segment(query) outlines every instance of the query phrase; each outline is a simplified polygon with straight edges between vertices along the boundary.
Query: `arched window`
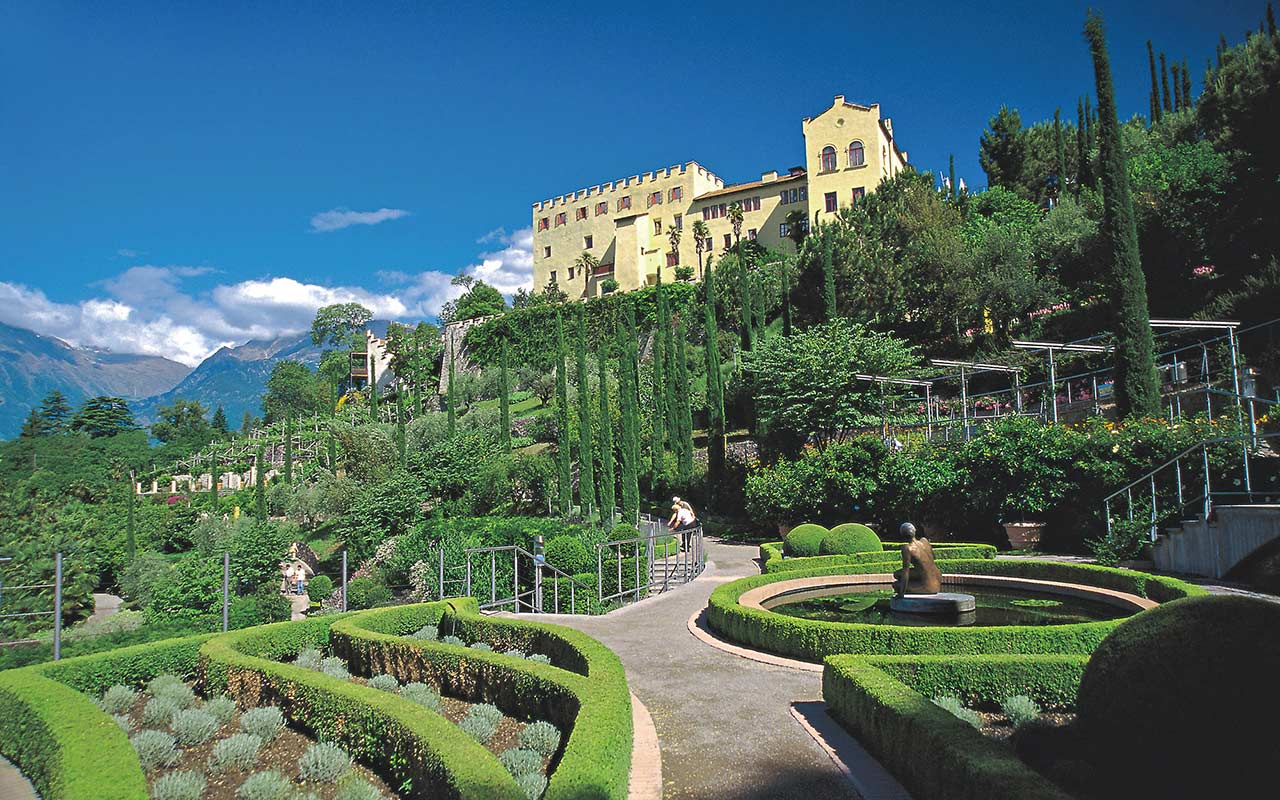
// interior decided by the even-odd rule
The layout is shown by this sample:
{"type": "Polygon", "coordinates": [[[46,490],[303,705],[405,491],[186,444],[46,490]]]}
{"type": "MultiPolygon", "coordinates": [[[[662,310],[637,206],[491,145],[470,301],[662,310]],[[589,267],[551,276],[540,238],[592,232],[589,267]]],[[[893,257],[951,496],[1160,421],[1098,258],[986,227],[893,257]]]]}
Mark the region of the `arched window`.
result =
{"type": "Polygon", "coordinates": [[[834,146],[828,145],[821,152],[821,170],[825,172],[828,171],[834,171],[836,168],[836,152],[834,146]]]}
{"type": "Polygon", "coordinates": [[[865,155],[863,143],[855,140],[851,142],[848,148],[848,165],[851,167],[862,166],[865,162],[865,155]]]}

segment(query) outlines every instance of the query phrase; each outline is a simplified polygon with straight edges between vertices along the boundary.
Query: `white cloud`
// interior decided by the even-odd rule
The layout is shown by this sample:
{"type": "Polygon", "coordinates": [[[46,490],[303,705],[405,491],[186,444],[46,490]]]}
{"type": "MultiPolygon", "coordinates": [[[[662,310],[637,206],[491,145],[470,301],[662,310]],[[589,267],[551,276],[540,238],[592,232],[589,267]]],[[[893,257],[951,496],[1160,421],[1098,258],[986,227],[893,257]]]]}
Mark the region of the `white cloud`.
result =
{"type": "Polygon", "coordinates": [[[375,211],[355,211],[345,208],[337,208],[315,214],[310,221],[312,232],[329,232],[343,229],[355,225],[375,225],[390,220],[398,219],[410,215],[407,210],[399,209],[381,208],[375,211]]]}

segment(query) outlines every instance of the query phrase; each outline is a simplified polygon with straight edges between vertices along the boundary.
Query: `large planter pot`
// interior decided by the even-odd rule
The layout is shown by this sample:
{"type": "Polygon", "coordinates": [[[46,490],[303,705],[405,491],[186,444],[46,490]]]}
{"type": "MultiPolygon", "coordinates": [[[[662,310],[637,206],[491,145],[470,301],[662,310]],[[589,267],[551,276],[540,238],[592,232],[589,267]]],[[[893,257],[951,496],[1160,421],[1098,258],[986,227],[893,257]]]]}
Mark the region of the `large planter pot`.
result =
{"type": "Polygon", "coordinates": [[[1033,550],[1037,548],[1046,524],[1041,522],[1011,522],[1002,524],[1012,548],[1016,550],[1033,550]]]}

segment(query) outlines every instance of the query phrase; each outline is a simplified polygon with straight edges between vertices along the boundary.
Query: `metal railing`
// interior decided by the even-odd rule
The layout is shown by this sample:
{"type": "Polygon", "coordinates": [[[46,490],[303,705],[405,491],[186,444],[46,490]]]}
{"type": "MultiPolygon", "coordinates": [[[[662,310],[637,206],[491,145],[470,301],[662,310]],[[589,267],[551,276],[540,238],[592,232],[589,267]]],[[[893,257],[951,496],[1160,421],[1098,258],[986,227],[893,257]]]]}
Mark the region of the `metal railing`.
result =
{"type": "Polygon", "coordinates": [[[649,515],[641,515],[641,526],[649,530],[636,537],[597,543],[597,579],[598,602],[602,605],[613,602],[635,602],[654,592],[662,592],[695,579],[705,567],[705,554],[702,525],[687,530],[689,545],[683,548],[681,540],[687,531],[670,531],[658,520],[649,515]],[[629,559],[634,562],[626,568],[634,577],[634,585],[628,589],[624,584],[624,562],[629,559]],[[616,581],[613,592],[605,594],[605,572],[608,568],[616,581]],[[662,542],[663,556],[657,556],[659,541],[672,537],[672,542],[662,542]],[[673,545],[676,550],[674,555],[669,552],[673,545]]]}
{"type": "Polygon", "coordinates": [[[553,600],[551,613],[560,613],[560,584],[563,580],[569,587],[569,614],[576,614],[579,591],[590,597],[590,587],[550,564],[540,555],[536,555],[517,545],[466,549],[466,594],[475,598],[473,576],[473,558],[486,553],[489,557],[490,600],[478,603],[480,610],[498,610],[510,606],[513,612],[545,613],[545,591],[549,574],[553,600]],[[511,595],[498,592],[499,553],[510,553],[512,572],[511,595]],[[525,575],[533,577],[524,589],[520,583],[520,565],[522,560],[526,561],[525,575]]]}
{"type": "MultiPolygon", "coordinates": [[[[1244,498],[1247,503],[1277,498],[1277,491],[1255,490],[1250,465],[1250,448],[1258,449],[1273,441],[1280,442],[1280,433],[1258,435],[1252,433],[1208,439],[1190,447],[1104,498],[1103,509],[1108,537],[1112,533],[1113,521],[1117,518],[1112,514],[1113,505],[1119,506],[1123,497],[1125,518],[1133,521],[1139,500],[1144,505],[1149,502],[1149,508],[1141,509],[1147,513],[1150,540],[1155,541],[1163,522],[1182,514],[1189,508],[1195,508],[1200,518],[1208,520],[1213,510],[1215,497],[1244,498]],[[1235,444],[1239,444],[1239,478],[1233,478],[1233,486],[1239,484],[1242,490],[1215,489],[1213,477],[1214,460],[1221,464],[1217,450],[1223,449],[1235,452],[1235,444]]],[[[1232,454],[1227,469],[1236,466],[1232,454]]]]}

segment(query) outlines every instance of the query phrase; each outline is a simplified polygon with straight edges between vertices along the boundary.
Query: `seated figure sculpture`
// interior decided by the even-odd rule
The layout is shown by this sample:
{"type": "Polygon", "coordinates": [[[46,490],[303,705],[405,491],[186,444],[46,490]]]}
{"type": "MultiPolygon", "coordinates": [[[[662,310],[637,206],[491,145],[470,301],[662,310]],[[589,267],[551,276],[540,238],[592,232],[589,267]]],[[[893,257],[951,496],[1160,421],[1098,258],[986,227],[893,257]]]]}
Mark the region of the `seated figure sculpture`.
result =
{"type": "Polygon", "coordinates": [[[936,565],[932,546],[927,538],[917,538],[915,526],[909,522],[901,524],[899,531],[906,541],[901,547],[903,568],[893,573],[895,594],[900,597],[910,594],[915,595],[936,595],[941,589],[941,573],[936,565]]]}

